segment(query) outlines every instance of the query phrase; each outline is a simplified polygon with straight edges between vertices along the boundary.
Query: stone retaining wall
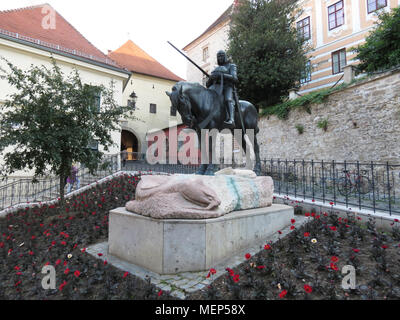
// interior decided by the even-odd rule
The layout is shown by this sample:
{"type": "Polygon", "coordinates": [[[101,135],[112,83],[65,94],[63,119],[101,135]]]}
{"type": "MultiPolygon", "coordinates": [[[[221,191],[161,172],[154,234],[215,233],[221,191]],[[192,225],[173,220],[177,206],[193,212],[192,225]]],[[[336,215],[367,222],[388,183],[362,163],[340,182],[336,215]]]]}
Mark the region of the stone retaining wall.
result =
{"type": "Polygon", "coordinates": [[[338,161],[349,160],[370,161],[400,163],[400,70],[385,73],[352,85],[341,91],[331,94],[325,103],[312,105],[310,114],[300,109],[292,110],[287,120],[281,120],[275,116],[260,118],[260,132],[258,136],[262,158],[298,159],[315,160],[334,160],[338,161]],[[328,122],[328,127],[326,132],[318,127],[318,123],[325,118],[328,122]],[[300,135],[295,125],[303,125],[304,133],[300,135]]]}

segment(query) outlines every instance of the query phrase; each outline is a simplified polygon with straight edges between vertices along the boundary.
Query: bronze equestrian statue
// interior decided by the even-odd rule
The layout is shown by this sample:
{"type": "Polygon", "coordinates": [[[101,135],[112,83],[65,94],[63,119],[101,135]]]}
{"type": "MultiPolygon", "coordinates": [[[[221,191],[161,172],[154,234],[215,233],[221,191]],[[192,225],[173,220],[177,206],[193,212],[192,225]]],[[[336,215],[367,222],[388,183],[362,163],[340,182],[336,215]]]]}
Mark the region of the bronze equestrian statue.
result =
{"type": "MultiPolygon", "coordinates": [[[[190,59],[170,43],[176,49],[205,74],[209,77],[207,84],[207,88],[197,83],[193,83],[182,81],[175,84],[171,92],[165,92],[170,98],[173,107],[178,111],[182,118],[183,123],[197,132],[199,140],[201,142],[201,130],[206,129],[210,130],[215,129],[219,131],[226,129],[230,130],[234,134],[234,129],[241,129],[242,146],[245,153],[247,149],[247,144],[245,137],[247,130],[253,130],[253,136],[255,159],[256,161],[254,171],[257,175],[261,175],[261,165],[259,145],[256,136],[259,131],[258,124],[259,115],[255,106],[247,101],[238,100],[235,86],[238,82],[237,77],[237,69],[235,65],[228,62],[225,52],[219,50],[217,57],[219,66],[209,75],[190,59]]],[[[216,169],[216,165],[212,163],[213,155],[215,148],[212,143],[212,139],[210,136],[209,143],[208,164],[202,164],[197,174],[204,175],[213,175],[216,169]]]]}

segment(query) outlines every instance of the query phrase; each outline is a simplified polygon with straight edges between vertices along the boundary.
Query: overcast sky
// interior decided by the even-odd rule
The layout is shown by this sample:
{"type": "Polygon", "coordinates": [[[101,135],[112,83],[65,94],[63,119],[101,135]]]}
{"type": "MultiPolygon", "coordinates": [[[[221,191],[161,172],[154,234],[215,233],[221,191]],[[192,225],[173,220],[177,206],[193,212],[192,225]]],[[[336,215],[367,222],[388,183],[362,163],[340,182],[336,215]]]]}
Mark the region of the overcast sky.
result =
{"type": "Polygon", "coordinates": [[[233,0],[95,0],[0,0],[0,10],[4,10],[48,3],[53,7],[94,45],[106,54],[108,50],[114,50],[130,39],[150,55],[166,67],[179,76],[186,79],[186,69],[187,63],[186,59],[168,45],[167,41],[171,42],[180,49],[199,36],[232,4],[233,0]]]}

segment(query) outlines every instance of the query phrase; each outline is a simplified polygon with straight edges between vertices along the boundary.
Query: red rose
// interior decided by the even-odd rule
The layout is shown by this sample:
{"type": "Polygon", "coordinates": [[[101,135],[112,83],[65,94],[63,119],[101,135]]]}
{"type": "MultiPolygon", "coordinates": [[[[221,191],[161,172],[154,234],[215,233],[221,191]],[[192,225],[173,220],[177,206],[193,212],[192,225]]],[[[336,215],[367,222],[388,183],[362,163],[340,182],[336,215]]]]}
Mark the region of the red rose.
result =
{"type": "Polygon", "coordinates": [[[284,298],[287,294],[287,290],[283,290],[279,295],[280,298],[284,298]]]}
{"type": "Polygon", "coordinates": [[[331,258],[331,262],[335,263],[339,261],[339,258],[335,256],[334,256],[332,257],[331,258]]]}
{"type": "Polygon", "coordinates": [[[236,283],[238,283],[240,279],[238,278],[241,277],[237,274],[233,276],[233,281],[236,283]]]}
{"type": "Polygon", "coordinates": [[[267,250],[271,250],[272,249],[270,245],[268,244],[264,246],[264,249],[267,250]]]}
{"type": "Polygon", "coordinates": [[[310,237],[310,233],[309,232],[305,232],[307,233],[304,233],[304,237],[310,237]]]}
{"type": "Polygon", "coordinates": [[[291,223],[293,224],[297,221],[295,219],[291,219],[291,223]]]}
{"type": "Polygon", "coordinates": [[[80,275],[80,271],[76,270],[74,273],[75,277],[79,277],[80,275]]]}
{"type": "Polygon", "coordinates": [[[215,274],[218,272],[213,268],[211,268],[210,271],[210,273],[214,275],[215,274]]]}
{"type": "Polygon", "coordinates": [[[251,257],[251,254],[247,253],[245,256],[245,257],[248,261],[251,257]]]}
{"type": "Polygon", "coordinates": [[[69,273],[70,269],[68,268],[64,271],[64,274],[68,275],[67,274],[69,273]]]}
{"type": "Polygon", "coordinates": [[[310,213],[305,213],[306,218],[307,217],[310,217],[310,213]]]}
{"type": "Polygon", "coordinates": [[[304,284],[304,290],[308,293],[312,293],[312,289],[313,291],[312,287],[306,284],[305,286],[304,284]]]}
{"type": "Polygon", "coordinates": [[[66,286],[67,282],[65,281],[60,285],[59,290],[60,291],[62,291],[65,286],[66,286]]]}
{"type": "Polygon", "coordinates": [[[129,272],[125,272],[123,276],[123,278],[126,278],[129,274],[129,272]]]}
{"type": "Polygon", "coordinates": [[[359,253],[361,251],[358,249],[354,249],[352,250],[356,253],[359,253]]]}
{"type": "Polygon", "coordinates": [[[332,264],[331,262],[330,267],[332,270],[337,271],[338,269],[337,264],[336,266],[333,262],[332,264]]]}
{"type": "Polygon", "coordinates": [[[295,226],[291,226],[290,229],[293,230],[295,229],[295,226]]]}

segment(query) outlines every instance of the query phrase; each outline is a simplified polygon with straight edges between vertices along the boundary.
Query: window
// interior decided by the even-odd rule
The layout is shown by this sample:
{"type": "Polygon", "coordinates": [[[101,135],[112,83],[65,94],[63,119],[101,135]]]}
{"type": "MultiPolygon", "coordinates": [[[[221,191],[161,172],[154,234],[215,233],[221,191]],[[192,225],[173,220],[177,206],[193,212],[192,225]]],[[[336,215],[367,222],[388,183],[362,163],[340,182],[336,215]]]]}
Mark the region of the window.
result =
{"type": "Polygon", "coordinates": [[[371,13],[377,10],[387,6],[387,0],[367,0],[368,12],[369,13],[371,13]]]}
{"type": "Polygon", "coordinates": [[[102,93],[98,92],[95,97],[95,102],[94,109],[98,111],[99,112],[100,112],[101,102],[101,94],[102,93]]]}
{"type": "Polygon", "coordinates": [[[340,26],[344,24],[344,9],[343,0],[342,0],[330,6],[329,5],[328,10],[329,30],[331,30],[340,26]]]}
{"type": "Polygon", "coordinates": [[[157,105],[155,104],[150,104],[150,113],[155,114],[157,113],[157,105]]]}
{"type": "Polygon", "coordinates": [[[94,151],[98,151],[99,149],[99,145],[98,141],[94,140],[92,140],[92,141],[88,146],[88,148],[94,151]]]}
{"type": "Polygon", "coordinates": [[[171,111],[170,115],[176,117],[177,115],[177,111],[176,107],[172,106],[171,107],[171,111]]]}
{"type": "Polygon", "coordinates": [[[308,17],[298,22],[297,23],[297,29],[299,37],[303,38],[304,40],[308,40],[311,38],[310,25],[310,17],[308,17]]]}
{"type": "Polygon", "coordinates": [[[343,69],[346,65],[346,49],[342,49],[338,51],[332,53],[332,70],[333,74],[337,74],[343,72],[343,69]]]}
{"type": "Polygon", "coordinates": [[[93,105],[89,106],[90,110],[94,113],[96,113],[100,112],[101,104],[101,92],[100,88],[92,85],[85,84],[85,89],[89,95],[94,95],[94,98],[93,105]]]}
{"type": "Polygon", "coordinates": [[[306,64],[306,69],[302,72],[302,76],[300,80],[300,83],[303,84],[307,83],[311,81],[311,63],[309,60],[306,64]]]}
{"type": "Polygon", "coordinates": [[[209,57],[209,52],[208,47],[207,47],[203,49],[203,61],[206,61],[209,57]]]}

